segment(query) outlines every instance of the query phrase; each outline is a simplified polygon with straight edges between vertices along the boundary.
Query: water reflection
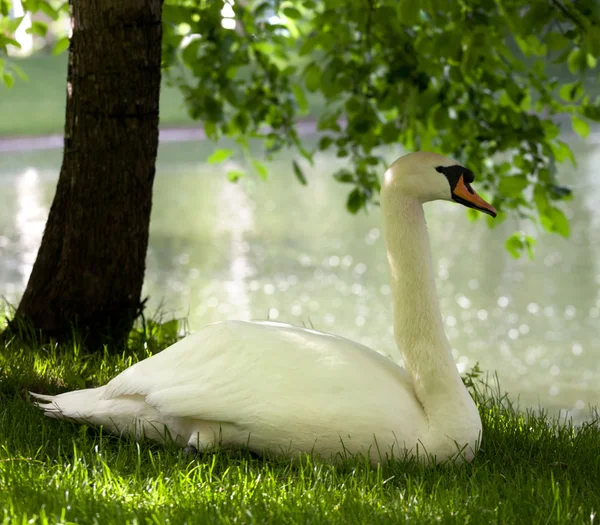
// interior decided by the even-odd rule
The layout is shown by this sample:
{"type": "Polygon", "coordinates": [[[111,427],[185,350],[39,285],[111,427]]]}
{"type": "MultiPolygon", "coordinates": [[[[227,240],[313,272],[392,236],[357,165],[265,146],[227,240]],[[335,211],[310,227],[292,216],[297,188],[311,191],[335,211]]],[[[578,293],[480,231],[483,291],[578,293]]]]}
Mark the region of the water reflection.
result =
{"type": "Polygon", "coordinates": [[[24,289],[26,285],[34,263],[41,240],[48,212],[47,208],[42,204],[42,194],[39,174],[35,168],[27,168],[17,177],[16,184],[17,201],[16,202],[17,210],[15,222],[18,246],[17,251],[20,257],[19,270],[21,277],[20,288],[24,289]]]}
{"type": "MultiPolygon", "coordinates": [[[[150,310],[161,306],[165,312],[188,317],[192,330],[206,323],[230,318],[268,318],[313,326],[355,339],[398,359],[391,328],[391,304],[387,265],[378,210],[352,218],[344,211],[345,189],[327,177],[340,161],[323,155],[307,173],[310,183],[307,189],[297,184],[290,172],[289,159],[282,159],[271,166],[271,179],[266,183],[251,177],[231,185],[224,175],[232,166],[214,167],[202,162],[211,146],[172,144],[161,146],[144,292],[151,297],[150,310]]],[[[598,320],[600,313],[600,182],[593,177],[600,158],[600,143],[578,148],[579,168],[563,167],[562,179],[574,186],[577,197],[566,207],[573,224],[571,239],[540,233],[534,261],[512,259],[503,247],[505,237],[518,225],[509,221],[490,231],[483,219],[469,224],[463,209],[448,202],[426,206],[440,302],[447,332],[460,370],[466,370],[478,362],[484,370],[497,371],[504,389],[526,406],[544,406],[552,411],[565,410],[579,419],[589,416],[588,405],[600,405],[600,363],[595,353],[600,343],[598,320]]],[[[9,270],[11,264],[24,268],[31,263],[42,228],[38,221],[40,208],[44,218],[56,182],[23,177],[22,167],[10,178],[0,162],[2,193],[0,200],[0,292],[15,300],[23,289],[26,275],[9,270]],[[29,234],[17,224],[22,220],[31,226],[29,234]],[[30,196],[21,201],[18,194],[30,196]]]]}
{"type": "MultiPolygon", "coordinates": [[[[41,240],[45,223],[49,209],[49,203],[44,192],[44,187],[48,180],[42,181],[43,176],[36,168],[30,167],[20,170],[9,178],[3,177],[0,181],[0,241],[0,295],[10,301],[15,302],[17,297],[23,292],[32,269],[41,240]]],[[[52,178],[56,178],[56,173],[52,173],[52,178]]]]}
{"type": "MultiPolygon", "coordinates": [[[[247,320],[252,318],[249,291],[245,281],[256,272],[249,262],[248,255],[250,247],[246,239],[247,235],[252,233],[254,229],[254,213],[243,185],[233,184],[224,184],[221,188],[217,196],[218,203],[215,230],[216,235],[230,236],[229,257],[229,269],[227,277],[223,284],[224,291],[226,295],[226,302],[220,303],[224,306],[231,305],[236,318],[247,320]]],[[[217,301],[215,297],[211,297],[207,302],[207,306],[214,307],[217,301]]],[[[224,314],[232,313],[229,308],[218,308],[219,313],[224,314]]],[[[227,165],[223,167],[227,170],[236,169],[240,171],[240,167],[227,165]]],[[[197,310],[199,314],[203,313],[204,305],[200,305],[197,310]]]]}

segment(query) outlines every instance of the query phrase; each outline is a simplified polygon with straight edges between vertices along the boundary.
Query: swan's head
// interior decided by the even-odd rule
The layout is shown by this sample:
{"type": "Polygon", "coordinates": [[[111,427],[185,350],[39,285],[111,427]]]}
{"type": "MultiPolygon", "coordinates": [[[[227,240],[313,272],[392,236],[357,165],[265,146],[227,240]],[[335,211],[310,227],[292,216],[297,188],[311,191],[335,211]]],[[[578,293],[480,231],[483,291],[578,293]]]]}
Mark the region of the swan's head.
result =
{"type": "Polygon", "coordinates": [[[434,200],[444,200],[453,201],[496,217],[496,209],[480,197],[471,186],[474,176],[472,172],[457,162],[440,154],[425,152],[414,152],[406,155],[396,160],[388,169],[385,174],[382,194],[395,194],[400,193],[417,199],[421,202],[426,202],[434,200]]]}

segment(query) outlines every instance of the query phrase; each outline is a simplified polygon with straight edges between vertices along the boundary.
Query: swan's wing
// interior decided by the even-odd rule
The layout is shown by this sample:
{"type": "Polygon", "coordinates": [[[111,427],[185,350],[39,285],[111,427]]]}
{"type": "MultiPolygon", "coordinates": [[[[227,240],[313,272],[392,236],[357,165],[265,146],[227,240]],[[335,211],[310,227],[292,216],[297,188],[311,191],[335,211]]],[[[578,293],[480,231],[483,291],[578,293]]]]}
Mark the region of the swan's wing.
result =
{"type": "Polygon", "coordinates": [[[187,337],[163,351],[128,368],[107,384],[103,395],[103,399],[112,399],[123,396],[141,395],[146,397],[146,402],[174,415],[190,415],[192,411],[204,412],[212,405],[214,413],[218,411],[216,400],[226,393],[229,399],[237,389],[241,391],[245,382],[239,383],[239,367],[248,362],[248,352],[244,353],[243,338],[233,337],[233,323],[218,323],[204,328],[200,331],[187,337]]]}
{"type": "Polygon", "coordinates": [[[240,424],[250,424],[260,419],[274,420],[276,415],[314,412],[316,417],[335,417],[339,411],[353,403],[359,404],[364,412],[381,408],[382,398],[391,388],[404,390],[409,397],[414,395],[411,384],[403,370],[387,358],[349,340],[288,325],[263,323],[227,322],[208,326],[153,357],[132,366],[107,384],[103,397],[107,399],[131,395],[144,395],[148,404],[169,415],[240,424]]]}

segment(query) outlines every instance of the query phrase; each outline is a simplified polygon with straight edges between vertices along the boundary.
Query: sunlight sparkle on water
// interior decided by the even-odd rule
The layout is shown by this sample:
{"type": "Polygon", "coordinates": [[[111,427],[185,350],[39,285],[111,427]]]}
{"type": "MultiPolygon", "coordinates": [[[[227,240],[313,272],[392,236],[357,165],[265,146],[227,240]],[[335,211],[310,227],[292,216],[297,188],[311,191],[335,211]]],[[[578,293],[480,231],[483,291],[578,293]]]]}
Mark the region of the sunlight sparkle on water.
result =
{"type": "Polygon", "coordinates": [[[18,210],[16,216],[16,225],[20,241],[20,250],[21,259],[20,270],[22,278],[22,286],[25,287],[34,264],[46,220],[47,210],[42,204],[42,198],[38,170],[30,168],[22,172],[17,181],[17,196],[18,210]]]}
{"type": "Polygon", "coordinates": [[[505,308],[509,303],[509,299],[505,296],[500,296],[497,301],[497,305],[502,308],[505,308]]]}

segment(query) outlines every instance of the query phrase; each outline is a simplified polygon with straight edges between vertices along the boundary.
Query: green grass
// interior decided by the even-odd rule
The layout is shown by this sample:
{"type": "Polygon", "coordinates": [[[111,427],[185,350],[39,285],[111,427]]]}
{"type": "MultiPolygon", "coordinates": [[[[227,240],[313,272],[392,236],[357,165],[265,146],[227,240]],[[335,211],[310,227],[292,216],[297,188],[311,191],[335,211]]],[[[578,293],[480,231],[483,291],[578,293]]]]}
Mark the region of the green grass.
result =
{"type": "Polygon", "coordinates": [[[483,420],[484,431],[482,449],[472,464],[457,467],[439,466],[427,470],[412,462],[394,462],[373,470],[363,461],[355,460],[335,466],[307,457],[296,463],[280,459],[259,459],[244,452],[230,453],[220,452],[191,459],[171,445],[162,446],[104,435],[98,430],[45,418],[27,399],[26,390],[53,392],[102,384],[125,367],[172,342],[177,337],[175,322],[163,328],[152,323],[132,335],[131,349],[117,355],[82,355],[77,344],[62,346],[32,346],[12,340],[0,346],[0,520],[4,523],[91,523],[106,524],[145,523],[203,524],[208,523],[335,523],[376,524],[380,523],[565,524],[591,523],[600,508],[600,430],[596,423],[577,428],[539,414],[518,412],[491,388],[472,386],[483,420]]]}
{"type": "MultiPolygon", "coordinates": [[[[39,53],[23,59],[11,59],[29,77],[26,81],[16,78],[14,86],[10,89],[0,84],[0,136],[36,135],[63,132],[65,115],[67,66],[67,52],[57,56],[39,53]]],[[[197,125],[188,115],[184,105],[184,99],[179,89],[169,86],[162,80],[160,116],[162,126],[172,126],[197,125]]]]}

